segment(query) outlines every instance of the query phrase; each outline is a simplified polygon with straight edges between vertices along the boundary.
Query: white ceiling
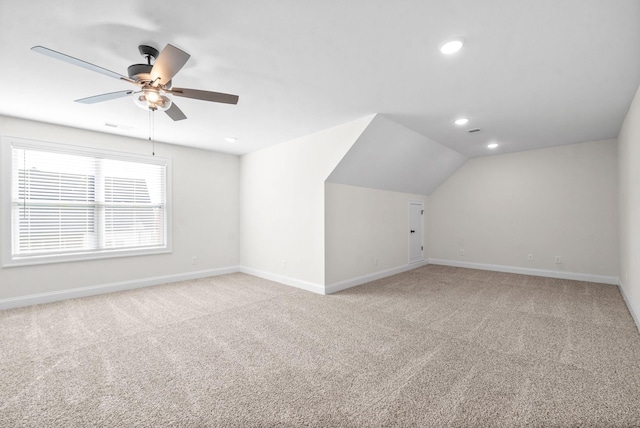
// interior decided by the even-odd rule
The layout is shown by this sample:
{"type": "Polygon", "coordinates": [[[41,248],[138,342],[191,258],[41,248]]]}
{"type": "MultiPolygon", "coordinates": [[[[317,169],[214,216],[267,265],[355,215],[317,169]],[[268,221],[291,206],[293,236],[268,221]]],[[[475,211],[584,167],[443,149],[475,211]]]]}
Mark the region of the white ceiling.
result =
{"type": "Polygon", "coordinates": [[[176,123],[160,112],[155,117],[155,140],[237,154],[253,151],[377,112],[469,157],[616,137],[622,121],[640,81],[640,0],[384,0],[314,1],[304,0],[250,1],[192,0],[183,2],[153,1],[91,2],[84,0],[1,0],[0,5],[0,114],[143,138],[148,138],[148,114],[127,98],[91,105],[73,103],[74,99],[130,88],[129,84],[29,51],[33,45],[42,45],[126,75],[127,65],[142,62],[136,46],[148,43],[160,49],[170,42],[193,56],[173,80],[175,86],[239,94],[240,100],[237,106],[178,98],[177,103],[189,119],[176,123]],[[438,52],[439,44],[456,35],[467,41],[462,51],[448,58],[438,52]],[[470,118],[470,123],[462,129],[451,124],[460,114],[470,118]],[[495,151],[486,150],[486,143],[495,139],[501,146],[495,151]],[[237,136],[238,142],[226,143],[225,136],[237,136]],[[468,134],[466,129],[481,127],[480,133],[468,134]],[[104,123],[127,127],[114,129],[104,123]]]}
{"type": "Polygon", "coordinates": [[[466,162],[467,158],[459,153],[427,138],[381,115],[376,115],[325,181],[329,182],[421,195],[429,195],[435,190],[452,174],[466,162]]]}

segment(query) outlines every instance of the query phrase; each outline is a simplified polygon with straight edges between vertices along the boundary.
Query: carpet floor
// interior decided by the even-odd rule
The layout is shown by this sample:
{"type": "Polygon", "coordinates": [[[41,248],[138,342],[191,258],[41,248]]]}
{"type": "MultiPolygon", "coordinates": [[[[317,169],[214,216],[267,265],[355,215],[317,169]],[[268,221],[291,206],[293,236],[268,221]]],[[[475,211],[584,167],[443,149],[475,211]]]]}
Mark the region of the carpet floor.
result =
{"type": "Polygon", "coordinates": [[[0,427],[299,427],[401,427],[640,426],[640,336],[616,286],[430,265],[324,297],[240,273],[4,311],[0,312],[0,427]]]}

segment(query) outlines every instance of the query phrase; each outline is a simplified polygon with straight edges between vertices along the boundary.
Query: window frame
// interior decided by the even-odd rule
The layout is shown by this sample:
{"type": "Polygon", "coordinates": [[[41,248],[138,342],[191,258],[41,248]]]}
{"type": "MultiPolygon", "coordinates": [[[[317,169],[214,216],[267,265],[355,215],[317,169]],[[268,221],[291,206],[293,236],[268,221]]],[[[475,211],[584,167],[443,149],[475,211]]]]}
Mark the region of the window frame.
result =
{"type": "Polygon", "coordinates": [[[0,263],[2,268],[8,267],[68,262],[148,255],[172,253],[172,160],[168,157],[155,156],[117,151],[87,146],[82,146],[40,141],[30,139],[7,136],[1,136],[0,141],[0,263]],[[30,148],[69,154],[159,165],[165,165],[165,229],[166,243],[165,247],[147,248],[103,249],[95,251],[71,252],[61,254],[14,257],[12,251],[13,232],[12,227],[12,147],[14,143],[29,146],[30,148]]]}

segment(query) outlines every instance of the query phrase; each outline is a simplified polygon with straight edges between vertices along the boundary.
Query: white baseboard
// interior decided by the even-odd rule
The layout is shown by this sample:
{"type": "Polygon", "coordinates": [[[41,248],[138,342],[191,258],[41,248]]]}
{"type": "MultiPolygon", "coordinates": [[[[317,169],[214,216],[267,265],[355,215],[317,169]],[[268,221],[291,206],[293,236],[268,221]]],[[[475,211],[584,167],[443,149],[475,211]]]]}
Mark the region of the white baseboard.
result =
{"type": "Polygon", "coordinates": [[[623,298],[626,305],[635,323],[635,324],[639,331],[640,331],[640,318],[637,313],[634,309],[629,300],[624,290],[624,285],[623,287],[622,281],[619,281],[617,285],[623,298]]]}
{"type": "Polygon", "coordinates": [[[309,282],[286,276],[242,266],[239,266],[239,272],[240,272],[283,284],[319,294],[326,294],[324,285],[309,282]]]}
{"type": "Polygon", "coordinates": [[[0,310],[8,309],[114,292],[127,290],[162,284],[240,272],[319,294],[329,294],[417,268],[429,264],[434,264],[513,273],[612,284],[617,285],[640,331],[640,319],[631,306],[625,294],[621,283],[618,278],[612,277],[524,268],[476,263],[439,259],[429,259],[422,261],[400,266],[349,279],[325,286],[269,272],[241,266],[212,269],[106,284],[29,295],[10,298],[0,299],[0,310]]]}
{"type": "Polygon", "coordinates": [[[58,301],[89,296],[133,289],[168,283],[195,279],[238,272],[239,268],[236,266],[223,268],[212,269],[169,275],[105,284],[77,288],[29,295],[12,298],[0,299],[0,310],[8,309],[58,301]]]}
{"type": "Polygon", "coordinates": [[[325,294],[330,294],[373,281],[390,276],[411,270],[428,264],[426,259],[422,261],[414,262],[409,264],[396,267],[350,279],[338,282],[325,287],[325,294]]]}
{"type": "Polygon", "coordinates": [[[475,269],[494,271],[546,277],[547,277],[608,284],[619,285],[619,280],[617,277],[558,271],[508,266],[458,261],[457,260],[435,259],[429,258],[429,264],[443,265],[475,269]]]}

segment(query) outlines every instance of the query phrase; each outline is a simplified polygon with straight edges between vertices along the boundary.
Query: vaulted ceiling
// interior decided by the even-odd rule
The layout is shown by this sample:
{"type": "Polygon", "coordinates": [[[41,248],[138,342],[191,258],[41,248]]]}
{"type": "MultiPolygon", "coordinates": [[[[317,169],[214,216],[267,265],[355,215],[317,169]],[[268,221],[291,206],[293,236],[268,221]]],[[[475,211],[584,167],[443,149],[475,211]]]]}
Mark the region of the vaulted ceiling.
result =
{"type": "Polygon", "coordinates": [[[437,188],[467,160],[465,156],[425,137],[381,115],[376,115],[329,176],[326,181],[330,182],[421,195],[429,195],[437,188]]]}
{"type": "Polygon", "coordinates": [[[191,58],[174,79],[175,86],[238,94],[241,98],[237,106],[184,99],[176,101],[188,119],[176,123],[163,114],[154,114],[155,140],[237,154],[242,154],[334,126],[376,112],[468,157],[616,137],[625,114],[640,82],[640,3],[636,0],[397,0],[310,1],[290,0],[256,1],[191,0],[187,2],[145,1],[110,2],[22,0],[0,1],[0,114],[142,138],[149,137],[149,114],[126,97],[93,105],[74,103],[75,99],[127,89],[129,84],[30,51],[31,46],[42,45],[125,75],[130,64],[143,62],[137,46],[146,43],[160,49],[170,43],[191,54],[191,58]],[[456,36],[465,41],[462,51],[448,57],[439,53],[439,45],[456,36]],[[457,128],[452,121],[461,115],[470,119],[467,125],[457,128]],[[492,151],[485,146],[493,140],[500,145],[492,151]],[[233,144],[224,138],[237,137],[233,144]]]}

